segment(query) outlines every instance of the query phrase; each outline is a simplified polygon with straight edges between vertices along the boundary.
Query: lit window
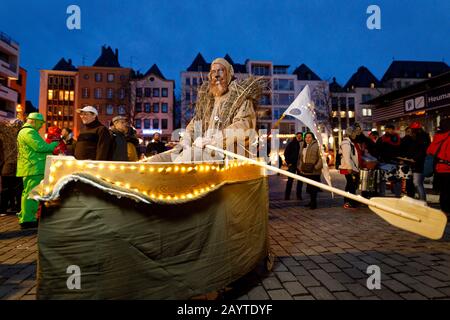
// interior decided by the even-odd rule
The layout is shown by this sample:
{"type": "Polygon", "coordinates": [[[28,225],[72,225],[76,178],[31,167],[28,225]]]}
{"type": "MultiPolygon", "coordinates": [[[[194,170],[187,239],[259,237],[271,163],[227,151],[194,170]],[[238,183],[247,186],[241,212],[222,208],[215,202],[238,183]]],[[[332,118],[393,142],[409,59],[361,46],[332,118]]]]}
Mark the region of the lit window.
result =
{"type": "Polygon", "coordinates": [[[59,100],[62,101],[64,100],[64,92],[65,91],[61,90],[59,92],[59,100]]]}
{"type": "Polygon", "coordinates": [[[340,114],[341,118],[345,118],[346,116],[346,111],[341,111],[340,114]]]}
{"type": "Polygon", "coordinates": [[[354,118],[355,117],[355,113],[353,111],[349,111],[348,113],[348,117],[350,118],[354,118]]]}
{"type": "Polygon", "coordinates": [[[370,86],[371,88],[375,88],[375,84],[373,83],[371,83],[370,86]]]}
{"type": "Polygon", "coordinates": [[[48,100],[53,100],[53,90],[48,90],[48,100]]]}
{"type": "Polygon", "coordinates": [[[74,91],[70,91],[70,101],[74,101],[74,91]]]}

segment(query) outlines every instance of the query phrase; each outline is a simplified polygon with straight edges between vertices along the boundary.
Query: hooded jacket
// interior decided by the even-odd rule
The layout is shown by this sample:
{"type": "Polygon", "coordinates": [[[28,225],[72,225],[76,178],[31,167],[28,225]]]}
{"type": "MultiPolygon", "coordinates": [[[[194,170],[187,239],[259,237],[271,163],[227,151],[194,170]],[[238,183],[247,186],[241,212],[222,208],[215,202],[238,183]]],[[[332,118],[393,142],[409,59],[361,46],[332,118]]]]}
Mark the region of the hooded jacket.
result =
{"type": "Polygon", "coordinates": [[[17,176],[19,177],[39,175],[44,175],[45,167],[46,156],[51,154],[58,144],[58,142],[46,143],[35,128],[30,124],[26,123],[19,132],[17,140],[18,146],[17,176]]]}

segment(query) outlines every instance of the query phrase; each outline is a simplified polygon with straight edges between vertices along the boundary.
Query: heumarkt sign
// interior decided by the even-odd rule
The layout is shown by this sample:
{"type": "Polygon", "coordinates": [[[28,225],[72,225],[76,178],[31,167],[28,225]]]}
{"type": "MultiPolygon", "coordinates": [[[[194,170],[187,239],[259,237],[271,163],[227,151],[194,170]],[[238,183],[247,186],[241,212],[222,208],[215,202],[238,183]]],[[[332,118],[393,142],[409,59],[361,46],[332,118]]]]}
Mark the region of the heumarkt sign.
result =
{"type": "Polygon", "coordinates": [[[415,112],[418,111],[430,109],[435,109],[450,106],[450,84],[442,87],[425,92],[424,94],[409,98],[404,100],[404,109],[405,113],[415,112]]]}

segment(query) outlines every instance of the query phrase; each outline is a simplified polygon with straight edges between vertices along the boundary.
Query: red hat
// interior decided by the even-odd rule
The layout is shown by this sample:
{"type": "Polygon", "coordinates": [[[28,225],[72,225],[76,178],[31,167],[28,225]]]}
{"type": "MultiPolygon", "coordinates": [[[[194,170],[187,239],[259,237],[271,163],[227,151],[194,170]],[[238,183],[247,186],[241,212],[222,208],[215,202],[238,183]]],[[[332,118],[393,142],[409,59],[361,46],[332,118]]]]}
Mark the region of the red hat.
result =
{"type": "Polygon", "coordinates": [[[420,122],[416,121],[412,123],[411,122],[410,127],[412,129],[420,129],[422,126],[420,122]]]}

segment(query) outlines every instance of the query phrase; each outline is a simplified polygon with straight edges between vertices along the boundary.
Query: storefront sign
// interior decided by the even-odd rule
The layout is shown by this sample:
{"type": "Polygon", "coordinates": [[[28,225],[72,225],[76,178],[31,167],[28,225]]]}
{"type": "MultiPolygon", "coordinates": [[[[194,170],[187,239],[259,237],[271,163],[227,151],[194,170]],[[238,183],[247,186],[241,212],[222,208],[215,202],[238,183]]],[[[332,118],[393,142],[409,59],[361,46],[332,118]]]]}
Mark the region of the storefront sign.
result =
{"type": "Polygon", "coordinates": [[[443,87],[431,90],[421,95],[409,98],[404,100],[404,112],[408,113],[420,111],[428,109],[450,106],[450,85],[448,85],[443,87]]]}

